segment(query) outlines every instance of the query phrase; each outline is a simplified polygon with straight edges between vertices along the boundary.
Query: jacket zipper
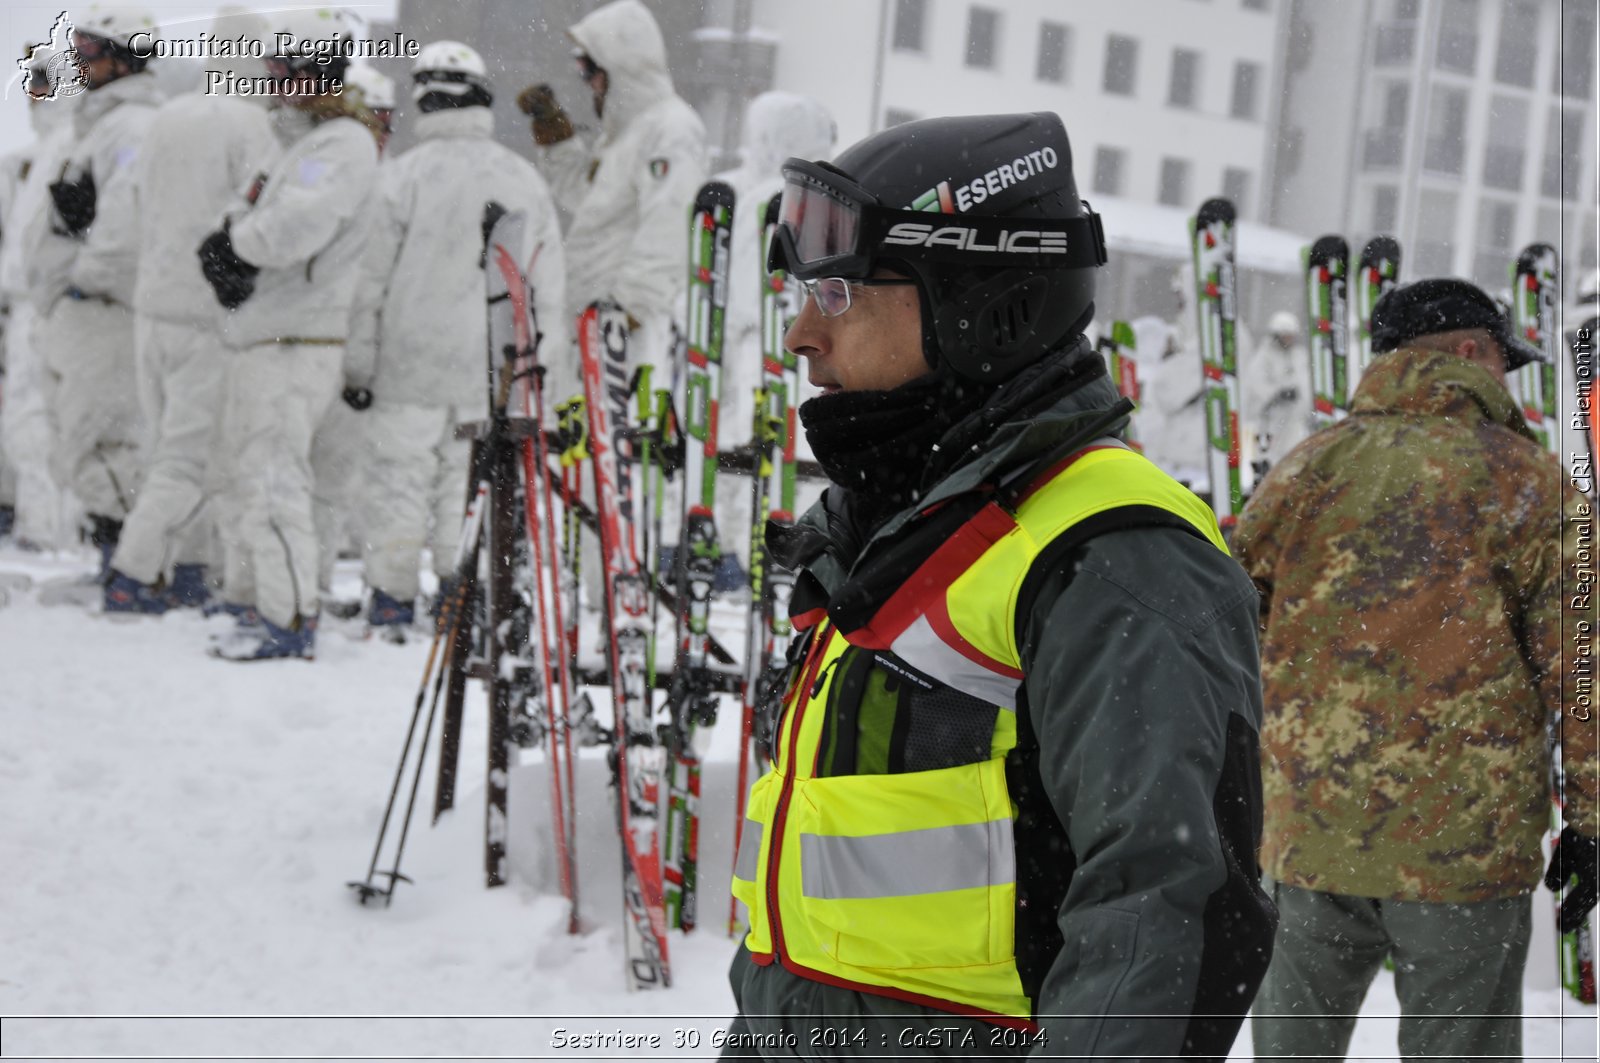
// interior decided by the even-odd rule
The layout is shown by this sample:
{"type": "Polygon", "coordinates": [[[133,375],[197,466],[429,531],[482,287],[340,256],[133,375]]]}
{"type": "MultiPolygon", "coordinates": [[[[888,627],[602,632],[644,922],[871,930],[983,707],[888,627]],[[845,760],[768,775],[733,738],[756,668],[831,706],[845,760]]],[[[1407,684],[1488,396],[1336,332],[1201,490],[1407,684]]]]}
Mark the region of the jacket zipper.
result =
{"type": "Polygon", "coordinates": [[[778,866],[784,824],[794,785],[799,737],[805,711],[812,697],[812,684],[817,681],[817,671],[831,639],[824,619],[814,635],[815,656],[804,673],[802,683],[796,688],[797,700],[791,720],[788,771],[774,812],[772,837],[769,844],[769,862],[767,872],[767,904],[772,933],[773,953],[781,962],[783,958],[782,931],[778,905],[778,866]]]}

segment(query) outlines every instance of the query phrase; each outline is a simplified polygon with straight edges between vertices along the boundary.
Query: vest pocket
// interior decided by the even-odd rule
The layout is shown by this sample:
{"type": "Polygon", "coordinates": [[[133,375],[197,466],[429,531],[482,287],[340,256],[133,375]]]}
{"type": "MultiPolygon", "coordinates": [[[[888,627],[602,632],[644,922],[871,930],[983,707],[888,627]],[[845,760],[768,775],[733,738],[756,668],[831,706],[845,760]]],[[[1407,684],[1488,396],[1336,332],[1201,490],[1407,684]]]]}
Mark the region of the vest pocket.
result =
{"type": "Polygon", "coordinates": [[[815,947],[840,965],[881,970],[966,967],[1010,962],[1013,956],[1015,877],[1012,826],[1001,760],[939,770],[889,775],[812,779],[797,785],[786,828],[785,859],[797,858],[799,887],[815,947]]]}
{"type": "Polygon", "coordinates": [[[984,761],[994,755],[993,746],[999,708],[927,676],[891,653],[850,647],[831,663],[821,678],[826,679],[826,714],[817,774],[823,776],[876,775],[926,772],[984,761]]]}

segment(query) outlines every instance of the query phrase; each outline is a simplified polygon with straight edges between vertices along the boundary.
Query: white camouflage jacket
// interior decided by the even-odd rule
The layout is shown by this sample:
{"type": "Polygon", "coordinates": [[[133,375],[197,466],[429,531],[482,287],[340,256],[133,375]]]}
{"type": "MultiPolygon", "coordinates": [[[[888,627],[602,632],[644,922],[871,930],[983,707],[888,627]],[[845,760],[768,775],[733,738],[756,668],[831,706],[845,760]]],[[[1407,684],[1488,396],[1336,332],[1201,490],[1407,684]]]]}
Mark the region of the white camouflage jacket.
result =
{"type": "Polygon", "coordinates": [[[564,258],[558,221],[546,182],[529,162],[492,140],[493,118],[488,108],[474,107],[419,115],[414,125],[421,142],[380,169],[378,205],[355,302],[345,369],[349,383],[370,387],[377,401],[480,410],[485,402],[485,280],[482,262],[484,205],[491,200],[526,215],[527,259],[522,263],[534,288],[538,328],[547,338],[542,351],[564,354],[564,258]]]}
{"type": "Polygon", "coordinates": [[[336,117],[308,127],[277,161],[261,184],[248,190],[249,205],[231,212],[231,237],[236,255],[260,269],[252,295],[238,308],[223,315],[224,336],[232,346],[243,348],[258,343],[312,340],[342,342],[348,338],[350,315],[370,218],[370,207],[377,175],[377,148],[371,133],[354,118],[336,117]]]}
{"type": "Polygon", "coordinates": [[[95,218],[80,236],[67,235],[58,212],[46,194],[47,223],[37,231],[36,266],[30,273],[32,295],[43,313],[72,287],[85,294],[130,306],[137,270],[139,223],[134,185],[135,170],[146,128],[165,96],[158,82],[148,72],[125,76],[86,94],[71,117],[76,142],[60,171],[46,175],[46,184],[59,179],[75,180],[87,172],[95,180],[95,218]]]}
{"type": "Polygon", "coordinates": [[[660,29],[638,0],[624,0],[593,12],[571,28],[571,36],[607,73],[609,81],[600,135],[592,145],[577,136],[540,151],[540,165],[562,205],[573,211],[566,247],[569,270],[567,286],[568,317],[573,320],[589,302],[609,296],[640,322],[668,320],[680,311],[685,285],[688,211],[708,172],[705,129],[697,113],[674,92],[660,29]]]}

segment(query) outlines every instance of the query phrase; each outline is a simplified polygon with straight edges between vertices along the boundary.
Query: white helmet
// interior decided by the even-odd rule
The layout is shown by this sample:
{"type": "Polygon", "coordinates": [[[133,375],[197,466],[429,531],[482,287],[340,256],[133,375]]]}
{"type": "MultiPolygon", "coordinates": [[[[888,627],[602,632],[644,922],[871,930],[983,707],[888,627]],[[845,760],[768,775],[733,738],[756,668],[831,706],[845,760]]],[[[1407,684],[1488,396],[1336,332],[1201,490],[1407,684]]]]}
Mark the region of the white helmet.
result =
{"type": "Polygon", "coordinates": [[[1574,297],[1576,301],[1582,303],[1600,301],[1600,270],[1589,270],[1579,280],[1574,290],[1574,297]]]}
{"type": "MultiPolygon", "coordinates": [[[[73,22],[74,33],[93,42],[101,42],[122,59],[135,71],[142,70],[153,54],[153,42],[161,36],[154,13],[147,9],[133,6],[107,7],[97,4],[92,6],[86,16],[73,22]]],[[[79,53],[87,53],[87,48],[79,47],[79,53]]],[[[85,54],[84,58],[94,58],[85,54]]]]}
{"type": "Polygon", "coordinates": [[[343,79],[347,87],[360,92],[362,100],[368,108],[374,111],[393,110],[396,105],[393,80],[368,64],[357,62],[349,66],[343,79]]]}
{"type": "Polygon", "coordinates": [[[432,42],[422,49],[414,61],[412,71],[412,99],[422,105],[424,96],[439,94],[424,111],[453,107],[476,105],[488,106],[492,99],[486,64],[478,52],[464,43],[450,40],[432,42]]]}
{"type": "Polygon", "coordinates": [[[1281,335],[1285,334],[1298,335],[1300,331],[1300,325],[1298,319],[1293,313],[1286,311],[1280,311],[1273,314],[1269,321],[1269,332],[1275,335],[1281,335]]]}
{"type": "Polygon", "coordinates": [[[350,45],[353,35],[341,11],[332,8],[282,10],[269,15],[269,29],[265,41],[264,55],[270,60],[282,62],[294,73],[318,70],[327,78],[342,78],[350,60],[350,45]]]}

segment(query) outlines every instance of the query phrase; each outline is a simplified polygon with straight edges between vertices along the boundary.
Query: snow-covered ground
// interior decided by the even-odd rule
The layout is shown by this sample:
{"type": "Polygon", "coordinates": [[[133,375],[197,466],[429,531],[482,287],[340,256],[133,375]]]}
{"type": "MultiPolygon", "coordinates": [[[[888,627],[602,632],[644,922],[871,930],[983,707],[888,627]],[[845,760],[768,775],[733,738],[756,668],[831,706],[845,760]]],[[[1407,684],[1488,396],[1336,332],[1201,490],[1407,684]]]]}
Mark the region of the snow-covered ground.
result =
{"type": "MultiPolygon", "coordinates": [[[[481,694],[469,697],[456,811],[428,830],[431,784],[425,783],[403,868],[411,878],[388,909],[360,907],[344,883],[364,875],[427,653],[423,641],[399,647],[355,638],[360,623],[331,621],[319,638],[317,661],[240,665],[211,660],[203,652],[211,623],[191,614],[122,622],[73,605],[41,605],[49,589],[93,569],[87,552],[35,555],[0,547],[0,702],[0,1008],[3,1058],[80,1057],[644,1058],[709,1056],[733,1006],[724,975],[733,946],[724,933],[735,711],[728,704],[708,755],[704,860],[707,883],[701,930],[671,939],[674,986],[663,993],[624,992],[615,844],[599,751],[588,751],[580,766],[581,935],[567,935],[565,910],[546,867],[538,753],[512,779],[512,884],[487,891],[482,872],[484,715],[481,694]],[[596,1034],[661,1038],[660,1047],[606,1048],[596,1034]]],[[[1575,1005],[1530,964],[1525,1025],[1528,1059],[1596,1059],[1596,1010],[1575,1005]]],[[[1395,1059],[1397,1000],[1385,974],[1366,1001],[1351,1058],[1395,1059]]],[[[1247,1032],[1232,1057],[1250,1059],[1247,1032]]]]}

